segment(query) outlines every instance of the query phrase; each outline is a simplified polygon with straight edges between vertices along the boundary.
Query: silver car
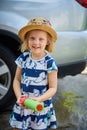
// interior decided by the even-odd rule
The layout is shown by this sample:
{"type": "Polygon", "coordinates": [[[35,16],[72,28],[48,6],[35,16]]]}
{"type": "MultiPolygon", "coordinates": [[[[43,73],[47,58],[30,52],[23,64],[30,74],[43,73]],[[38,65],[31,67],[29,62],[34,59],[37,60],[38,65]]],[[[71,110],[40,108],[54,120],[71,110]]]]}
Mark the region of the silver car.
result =
{"type": "Polygon", "coordinates": [[[52,55],[56,60],[58,64],[59,70],[59,74],[58,72],[59,77],[63,77],[67,75],[75,75],[81,73],[84,69],[86,65],[87,57],[87,10],[86,6],[82,2],[81,4],[81,0],[42,0],[44,1],[38,0],[1,0],[0,3],[0,109],[1,109],[9,105],[13,101],[14,97],[13,91],[12,88],[12,84],[16,67],[14,61],[18,56],[20,53],[19,46],[20,48],[21,41],[18,36],[17,33],[20,28],[25,25],[29,20],[30,19],[36,17],[44,17],[50,20],[53,26],[57,32],[58,34],[58,39],[55,45],[55,50],[52,54],[52,55]]]}

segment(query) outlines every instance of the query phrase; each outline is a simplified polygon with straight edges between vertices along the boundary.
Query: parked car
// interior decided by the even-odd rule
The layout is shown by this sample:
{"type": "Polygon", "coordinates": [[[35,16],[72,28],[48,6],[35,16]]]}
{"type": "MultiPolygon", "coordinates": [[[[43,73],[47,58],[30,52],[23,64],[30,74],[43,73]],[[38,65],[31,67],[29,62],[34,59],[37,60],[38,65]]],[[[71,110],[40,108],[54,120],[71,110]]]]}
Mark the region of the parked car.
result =
{"type": "Polygon", "coordinates": [[[43,0],[45,1],[37,0],[21,0],[23,1],[17,0],[1,0],[0,3],[0,109],[5,108],[13,102],[14,96],[12,88],[12,84],[16,67],[15,62],[14,64],[15,59],[19,56],[20,52],[19,48],[21,43],[21,41],[18,36],[17,34],[19,29],[27,23],[29,19],[33,18],[34,17],[44,17],[50,20],[53,26],[57,32],[58,34],[58,39],[55,45],[55,50],[52,54],[52,55],[56,60],[58,64],[59,70],[59,74],[58,72],[59,77],[63,77],[67,75],[75,75],[81,73],[84,69],[86,65],[87,55],[87,11],[86,6],[83,5],[80,0],[74,1],[76,0],[69,0],[71,1],[66,0],[60,1],[62,0],[43,0]],[[78,2],[80,1],[80,5],[78,2]]]}

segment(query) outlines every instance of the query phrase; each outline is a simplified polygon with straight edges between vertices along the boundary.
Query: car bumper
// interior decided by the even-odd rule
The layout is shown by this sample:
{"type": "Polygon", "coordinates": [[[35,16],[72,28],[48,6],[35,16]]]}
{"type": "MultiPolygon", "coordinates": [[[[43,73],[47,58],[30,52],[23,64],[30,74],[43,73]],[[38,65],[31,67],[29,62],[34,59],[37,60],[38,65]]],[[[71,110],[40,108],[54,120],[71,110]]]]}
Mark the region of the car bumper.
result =
{"type": "Polygon", "coordinates": [[[59,78],[69,75],[75,76],[73,75],[79,74],[86,68],[87,62],[87,57],[86,59],[76,62],[65,64],[59,64],[58,67],[58,76],[59,78]]]}

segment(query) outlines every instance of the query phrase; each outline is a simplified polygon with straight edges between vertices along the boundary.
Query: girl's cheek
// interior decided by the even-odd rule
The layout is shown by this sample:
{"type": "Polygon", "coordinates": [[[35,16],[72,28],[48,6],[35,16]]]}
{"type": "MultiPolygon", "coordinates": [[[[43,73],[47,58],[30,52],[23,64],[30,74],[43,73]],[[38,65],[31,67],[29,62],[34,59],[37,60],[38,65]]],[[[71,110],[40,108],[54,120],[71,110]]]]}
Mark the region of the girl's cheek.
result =
{"type": "Polygon", "coordinates": [[[28,46],[30,46],[30,42],[28,42],[28,46]]]}

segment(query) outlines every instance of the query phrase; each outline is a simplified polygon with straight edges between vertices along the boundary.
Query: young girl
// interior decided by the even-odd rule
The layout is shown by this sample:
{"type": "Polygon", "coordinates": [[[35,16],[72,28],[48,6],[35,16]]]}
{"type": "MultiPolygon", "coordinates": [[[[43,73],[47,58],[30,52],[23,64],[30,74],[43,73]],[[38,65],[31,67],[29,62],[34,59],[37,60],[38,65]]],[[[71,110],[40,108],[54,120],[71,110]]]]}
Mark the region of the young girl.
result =
{"type": "Polygon", "coordinates": [[[17,101],[13,109],[13,111],[10,120],[10,125],[16,130],[46,130],[49,128],[54,128],[56,129],[58,125],[57,124],[55,113],[52,102],[52,98],[55,94],[57,90],[57,72],[58,72],[56,64],[54,59],[50,56],[48,52],[52,52],[53,51],[54,43],[57,39],[57,35],[55,31],[51,26],[50,22],[48,20],[41,18],[33,18],[35,19],[31,19],[30,22],[19,31],[19,36],[23,42],[23,44],[21,46],[21,51],[23,52],[16,60],[17,67],[14,79],[13,86],[14,92],[16,96],[17,100],[17,101]],[[19,101],[22,96],[24,96],[25,95],[29,98],[33,99],[40,102],[43,102],[45,108],[44,109],[41,113],[33,111],[34,110],[28,109],[22,105],[21,105],[19,101]]]}

